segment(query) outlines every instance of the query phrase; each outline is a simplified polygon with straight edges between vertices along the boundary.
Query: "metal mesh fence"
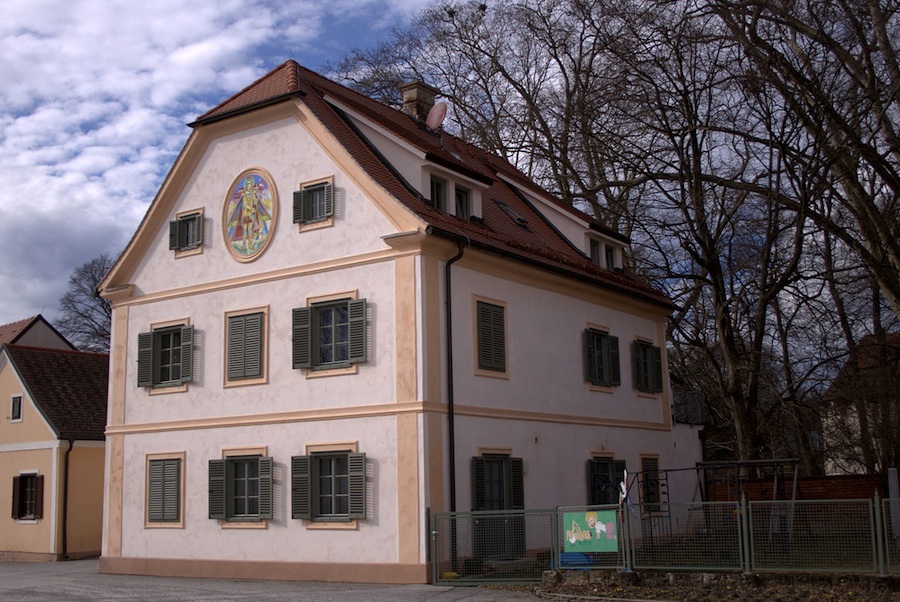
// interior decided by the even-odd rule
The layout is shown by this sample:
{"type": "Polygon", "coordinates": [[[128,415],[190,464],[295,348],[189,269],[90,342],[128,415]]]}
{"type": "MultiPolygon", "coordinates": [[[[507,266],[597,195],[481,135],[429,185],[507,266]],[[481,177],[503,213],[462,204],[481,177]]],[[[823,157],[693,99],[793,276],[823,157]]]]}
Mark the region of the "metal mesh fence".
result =
{"type": "Polygon", "coordinates": [[[476,584],[496,582],[523,582],[540,580],[544,570],[625,569],[770,572],[819,572],[900,574],[900,499],[876,500],[821,500],[683,503],[656,503],[647,508],[639,505],[577,506],[535,511],[443,513],[432,516],[432,557],[435,583],[476,584]]]}
{"type": "Polygon", "coordinates": [[[651,513],[644,507],[635,505],[626,515],[628,526],[627,533],[633,568],[641,569],[723,571],[739,571],[742,567],[742,557],[740,507],[737,502],[714,502],[705,504],[671,503],[654,505],[651,513]]]}
{"type": "Polygon", "coordinates": [[[434,514],[432,522],[434,577],[435,583],[494,582],[523,582],[540,580],[543,572],[552,566],[553,546],[555,540],[556,510],[537,510],[533,511],[520,511],[449,513],[434,514]]]}
{"type": "Polygon", "coordinates": [[[878,571],[873,509],[872,500],[814,501],[813,500],[749,502],[749,520],[752,556],[751,569],[755,571],[813,571],[869,573],[878,571]]]}

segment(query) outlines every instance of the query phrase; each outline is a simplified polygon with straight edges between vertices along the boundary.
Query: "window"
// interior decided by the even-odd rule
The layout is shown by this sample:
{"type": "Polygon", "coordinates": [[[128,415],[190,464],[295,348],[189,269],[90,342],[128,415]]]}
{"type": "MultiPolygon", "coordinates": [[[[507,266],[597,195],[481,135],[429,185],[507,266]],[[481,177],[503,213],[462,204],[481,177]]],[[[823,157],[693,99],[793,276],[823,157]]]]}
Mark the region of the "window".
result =
{"type": "Polygon", "coordinates": [[[476,301],[476,308],[477,365],[479,369],[499,372],[506,372],[505,329],[505,307],[482,301],[476,301]]]}
{"type": "Polygon", "coordinates": [[[600,241],[593,238],[589,240],[590,248],[590,255],[592,263],[598,266],[601,266],[601,255],[602,245],[600,241]]]}
{"type": "Polygon", "coordinates": [[[485,454],[480,456],[473,457],[472,464],[473,486],[473,510],[501,510],[524,509],[524,466],[522,458],[514,458],[507,455],[495,454],[485,454]]]}
{"type": "Polygon", "coordinates": [[[366,318],[366,299],[340,299],[315,303],[308,307],[293,309],[293,365],[294,369],[303,368],[324,369],[346,367],[356,363],[365,362],[367,353],[366,318]]]}
{"type": "Polygon", "coordinates": [[[613,271],[616,267],[615,256],[615,249],[609,246],[606,246],[605,251],[606,264],[606,268],[613,271]]]}
{"type": "Polygon", "coordinates": [[[455,208],[456,216],[466,220],[472,215],[471,211],[470,190],[457,186],[455,188],[455,208]]]}
{"type": "Polygon", "coordinates": [[[506,213],[515,224],[527,230],[528,228],[528,220],[522,216],[506,203],[500,200],[494,199],[494,203],[506,213]]]}
{"type": "Polygon", "coordinates": [[[169,222],[169,249],[179,251],[195,249],[201,246],[203,238],[203,214],[198,212],[179,216],[174,220],[169,222]]]}
{"type": "Polygon", "coordinates": [[[236,456],[209,461],[209,518],[230,521],[260,521],[273,518],[273,461],[271,457],[254,455],[252,456],[236,456]]]}
{"type": "Polygon", "coordinates": [[[14,396],[11,398],[10,417],[10,421],[18,421],[22,419],[22,396],[14,396]]]}
{"type": "Polygon", "coordinates": [[[293,223],[302,224],[320,222],[332,217],[334,213],[334,191],[332,182],[319,182],[303,186],[293,193],[293,223]]]}
{"type": "Polygon", "coordinates": [[[660,509],[660,482],[659,463],[658,458],[652,457],[643,457],[641,460],[642,496],[643,510],[646,512],[658,512],[660,509]]]}
{"type": "Polygon", "coordinates": [[[292,457],[292,518],[297,519],[305,519],[327,521],[348,521],[354,519],[365,518],[366,508],[365,472],[366,458],[364,453],[341,451],[317,452],[304,456],[292,457]]]}
{"type": "Polygon", "coordinates": [[[264,344],[266,317],[265,312],[258,312],[249,314],[235,315],[227,315],[227,328],[226,381],[241,381],[249,379],[257,379],[264,376],[264,365],[265,359],[264,344]]]}
{"type": "Polygon", "coordinates": [[[22,474],[13,477],[12,518],[23,520],[30,520],[42,518],[43,500],[43,475],[33,474],[22,474]]]}
{"type": "Polygon", "coordinates": [[[181,480],[182,458],[150,458],[147,464],[147,523],[181,523],[181,480]]]}
{"type": "Polygon", "coordinates": [[[595,505],[617,504],[619,500],[620,484],[625,478],[626,462],[622,460],[611,458],[591,458],[588,462],[588,504],[595,505]]]}
{"type": "Polygon", "coordinates": [[[621,384],[619,360],[619,352],[618,337],[611,336],[607,333],[588,327],[584,332],[584,338],[586,369],[587,380],[593,385],[602,386],[617,386],[621,384]]]}
{"type": "Polygon", "coordinates": [[[653,393],[662,392],[662,365],[660,348],[644,341],[633,341],[633,365],[634,387],[643,392],[653,393]]]}
{"type": "Polygon", "coordinates": [[[447,211],[447,182],[443,179],[432,175],[431,180],[431,203],[433,207],[442,211],[447,211]]]}
{"type": "Polygon", "coordinates": [[[190,382],[192,378],[192,354],[193,326],[178,325],[170,327],[159,328],[138,335],[138,387],[168,387],[190,382]]]}

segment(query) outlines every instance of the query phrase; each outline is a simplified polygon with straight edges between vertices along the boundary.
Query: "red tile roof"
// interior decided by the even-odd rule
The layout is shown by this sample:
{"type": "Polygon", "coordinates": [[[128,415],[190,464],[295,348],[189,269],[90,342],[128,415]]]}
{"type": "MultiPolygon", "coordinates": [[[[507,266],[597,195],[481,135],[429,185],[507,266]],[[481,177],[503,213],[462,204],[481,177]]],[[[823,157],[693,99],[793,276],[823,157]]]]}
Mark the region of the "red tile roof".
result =
{"type": "Polygon", "coordinates": [[[106,422],[109,355],[105,354],[10,345],[5,345],[5,350],[28,391],[29,395],[60,439],[103,440],[106,422]]]}
{"type": "Polygon", "coordinates": [[[0,344],[5,344],[14,343],[18,337],[36,322],[40,319],[39,314],[31,317],[8,324],[0,325],[0,344]]]}
{"type": "Polygon", "coordinates": [[[197,127],[240,113],[295,97],[307,105],[363,169],[381,186],[429,225],[429,233],[467,243],[485,250],[555,271],[642,299],[667,308],[672,308],[669,300],[645,281],[633,275],[599,268],[569,242],[527,199],[517,187],[524,189],[592,224],[592,228],[623,241],[627,239],[588,216],[557,200],[508,162],[441,130],[433,131],[402,111],[386,106],[330,80],[291,61],[287,61],[252,84],[199,117],[192,126],[197,127]],[[434,209],[421,194],[407,183],[356,127],[343,108],[353,111],[377,124],[423,152],[429,161],[465,175],[489,186],[482,194],[482,220],[465,220],[434,209]],[[520,226],[496,201],[501,202],[528,222],[520,226]]]}

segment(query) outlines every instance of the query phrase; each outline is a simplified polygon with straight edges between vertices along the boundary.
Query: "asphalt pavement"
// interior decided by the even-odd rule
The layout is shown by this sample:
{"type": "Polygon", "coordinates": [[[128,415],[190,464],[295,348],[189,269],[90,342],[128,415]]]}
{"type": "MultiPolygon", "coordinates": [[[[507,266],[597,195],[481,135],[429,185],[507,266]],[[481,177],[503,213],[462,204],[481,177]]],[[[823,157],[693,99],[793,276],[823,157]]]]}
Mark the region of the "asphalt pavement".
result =
{"type": "Polygon", "coordinates": [[[344,602],[422,602],[426,601],[451,602],[510,602],[537,599],[530,594],[472,587],[453,587],[422,585],[392,585],[337,583],[235,580],[156,577],[100,574],[98,558],[72,561],[39,563],[0,562],[0,600],[7,602],[81,601],[102,602],[112,600],[147,601],[229,601],[234,600],[344,602]]]}

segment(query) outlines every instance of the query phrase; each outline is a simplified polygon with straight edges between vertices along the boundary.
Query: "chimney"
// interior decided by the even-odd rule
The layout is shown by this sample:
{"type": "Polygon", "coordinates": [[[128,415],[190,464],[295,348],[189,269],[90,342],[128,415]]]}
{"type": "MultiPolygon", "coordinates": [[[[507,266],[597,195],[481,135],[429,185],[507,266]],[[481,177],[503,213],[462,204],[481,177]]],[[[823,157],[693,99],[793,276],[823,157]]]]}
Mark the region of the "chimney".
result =
{"type": "Polygon", "coordinates": [[[420,121],[424,121],[428,113],[435,103],[435,97],[440,91],[420,81],[415,81],[398,86],[403,94],[403,111],[420,121]]]}

